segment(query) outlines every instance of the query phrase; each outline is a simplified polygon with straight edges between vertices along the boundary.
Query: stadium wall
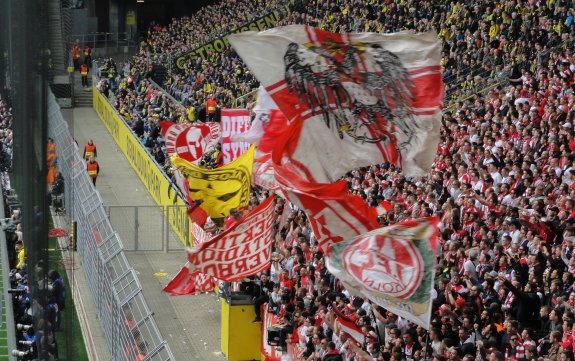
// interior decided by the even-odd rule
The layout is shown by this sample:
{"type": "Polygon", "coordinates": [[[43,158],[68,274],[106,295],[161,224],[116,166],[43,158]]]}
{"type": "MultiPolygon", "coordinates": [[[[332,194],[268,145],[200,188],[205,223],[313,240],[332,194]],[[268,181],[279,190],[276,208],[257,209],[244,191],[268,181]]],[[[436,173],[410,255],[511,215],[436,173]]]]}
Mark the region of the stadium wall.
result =
{"type": "MultiPolygon", "coordinates": [[[[102,94],[94,87],[93,90],[93,107],[96,112],[123,153],[157,204],[163,206],[179,205],[184,206],[185,204],[178,195],[175,204],[169,194],[170,182],[150,155],[140,143],[136,136],[102,94]]],[[[191,235],[192,223],[188,218],[186,207],[164,207],[169,222],[173,230],[184,245],[188,245],[188,239],[192,240],[191,235]]]]}

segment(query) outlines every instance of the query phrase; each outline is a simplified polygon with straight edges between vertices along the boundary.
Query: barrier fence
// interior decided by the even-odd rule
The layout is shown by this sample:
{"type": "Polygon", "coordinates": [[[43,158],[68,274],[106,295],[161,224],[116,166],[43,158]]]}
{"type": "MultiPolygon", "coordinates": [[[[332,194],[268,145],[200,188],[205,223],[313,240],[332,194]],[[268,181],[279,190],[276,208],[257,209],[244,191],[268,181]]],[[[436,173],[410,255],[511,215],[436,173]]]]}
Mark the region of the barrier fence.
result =
{"type": "Polygon", "coordinates": [[[93,94],[94,109],[133,168],[157,204],[163,207],[167,221],[173,231],[179,238],[183,245],[190,245],[191,225],[185,204],[179,196],[174,200],[173,194],[177,186],[173,185],[163,172],[161,167],[139,141],[137,137],[103,95],[94,87],[93,94]]]}
{"type": "Polygon", "coordinates": [[[80,260],[87,279],[108,346],[113,360],[169,361],[174,359],[168,345],[162,337],[142,294],[142,288],[134,271],[130,266],[125,255],[120,235],[113,229],[99,194],[93,185],[87,173],[77,145],[71,135],[53,94],[49,92],[48,107],[49,136],[53,138],[57,146],[58,168],[65,180],[65,190],[64,201],[66,209],[66,218],[68,222],[75,221],[77,225],[77,247],[80,260]]]}
{"type": "MultiPolygon", "coordinates": [[[[169,218],[186,210],[186,206],[138,206],[106,205],[104,207],[109,220],[113,227],[120,236],[126,251],[183,251],[184,245],[177,235],[171,231],[170,224],[175,222],[169,218]]],[[[187,244],[192,241],[190,235],[186,235],[187,239],[187,244]]],[[[186,223],[181,227],[186,228],[190,225],[186,223]]],[[[183,222],[190,222],[187,218],[183,222]]]]}

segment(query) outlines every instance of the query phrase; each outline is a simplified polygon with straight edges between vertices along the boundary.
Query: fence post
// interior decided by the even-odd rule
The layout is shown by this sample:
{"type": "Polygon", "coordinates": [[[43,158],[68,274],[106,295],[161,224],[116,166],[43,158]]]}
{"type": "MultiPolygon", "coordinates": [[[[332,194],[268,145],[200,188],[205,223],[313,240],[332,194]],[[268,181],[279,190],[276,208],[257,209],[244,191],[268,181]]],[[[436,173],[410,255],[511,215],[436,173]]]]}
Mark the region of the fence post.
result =
{"type": "Polygon", "coordinates": [[[139,213],[138,211],[139,207],[135,205],[134,210],[135,229],[134,236],[134,250],[137,251],[138,251],[138,246],[139,234],[138,236],[139,230],[139,222],[138,217],[139,213]]]}
{"type": "Polygon", "coordinates": [[[168,235],[166,231],[166,220],[165,222],[166,216],[165,207],[162,207],[162,212],[161,210],[162,218],[162,223],[161,221],[162,227],[162,233],[161,231],[162,237],[162,248],[165,254],[166,252],[167,254],[169,247],[169,239],[168,235]]]}

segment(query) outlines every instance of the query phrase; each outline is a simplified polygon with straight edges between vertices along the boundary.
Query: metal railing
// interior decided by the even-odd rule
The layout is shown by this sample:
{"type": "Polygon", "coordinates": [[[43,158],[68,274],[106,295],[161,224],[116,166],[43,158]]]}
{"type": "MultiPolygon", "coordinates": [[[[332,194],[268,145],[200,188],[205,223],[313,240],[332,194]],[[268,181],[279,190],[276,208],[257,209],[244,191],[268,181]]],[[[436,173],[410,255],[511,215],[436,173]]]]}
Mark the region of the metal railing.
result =
{"type": "MultiPolygon", "coordinates": [[[[173,219],[169,218],[178,214],[179,209],[187,209],[187,207],[178,205],[161,206],[157,205],[147,206],[139,206],[105,205],[104,209],[112,226],[121,238],[126,251],[171,251],[175,250],[180,251],[184,250],[184,245],[178,236],[171,230],[171,226],[173,219]]],[[[189,234],[184,235],[188,238],[184,240],[185,244],[191,244],[191,238],[189,234]]],[[[189,224],[185,224],[182,228],[189,229],[189,224]]],[[[189,218],[185,218],[185,222],[190,222],[189,218]]]]}
{"type": "Polygon", "coordinates": [[[89,45],[92,49],[100,49],[115,48],[117,49],[122,46],[129,46],[132,40],[131,38],[131,34],[127,32],[118,33],[98,32],[97,33],[79,34],[73,35],[68,35],[68,44],[72,44],[78,39],[80,43],[83,46],[89,45]]]}
{"type": "Polygon", "coordinates": [[[61,18],[62,36],[62,40],[64,48],[64,55],[66,63],[66,66],[72,66],[72,61],[71,57],[72,45],[73,44],[65,40],[69,38],[72,31],[72,25],[73,21],[70,8],[72,5],[72,0],[61,0],[61,18]]]}
{"type": "Polygon", "coordinates": [[[152,314],[145,301],[140,284],[135,272],[129,264],[125,255],[120,237],[113,229],[103,206],[99,193],[94,187],[87,173],[77,145],[70,134],[67,124],[63,118],[53,94],[49,93],[48,106],[49,136],[53,138],[57,146],[58,165],[66,183],[64,198],[67,220],[76,222],[78,253],[89,285],[100,322],[113,360],[118,361],[148,360],[161,361],[175,360],[169,347],[161,335],[152,314]]]}

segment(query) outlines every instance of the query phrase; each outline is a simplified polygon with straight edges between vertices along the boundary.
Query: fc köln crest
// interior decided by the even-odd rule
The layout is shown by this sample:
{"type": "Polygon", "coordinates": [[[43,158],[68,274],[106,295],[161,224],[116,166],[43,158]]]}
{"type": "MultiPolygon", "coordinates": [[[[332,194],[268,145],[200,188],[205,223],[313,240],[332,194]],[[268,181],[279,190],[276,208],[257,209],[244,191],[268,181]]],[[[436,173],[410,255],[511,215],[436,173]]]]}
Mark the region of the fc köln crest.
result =
{"type": "Polygon", "coordinates": [[[375,292],[385,293],[393,297],[404,298],[410,297],[420,285],[424,266],[422,258],[413,242],[409,240],[398,239],[376,234],[362,239],[353,247],[346,248],[343,253],[344,266],[356,280],[375,292]]]}
{"type": "Polygon", "coordinates": [[[435,255],[437,240],[437,219],[433,217],[403,222],[375,230],[349,240],[332,244],[329,252],[327,265],[329,270],[334,276],[338,277],[350,292],[366,297],[385,308],[424,327],[428,327],[431,308],[431,290],[433,286],[435,255]]]}
{"type": "Polygon", "coordinates": [[[211,122],[206,123],[192,124],[175,124],[170,126],[166,131],[165,136],[167,151],[170,156],[176,154],[181,158],[191,162],[199,160],[206,151],[215,147],[221,136],[221,132],[219,123],[211,122]]]}

